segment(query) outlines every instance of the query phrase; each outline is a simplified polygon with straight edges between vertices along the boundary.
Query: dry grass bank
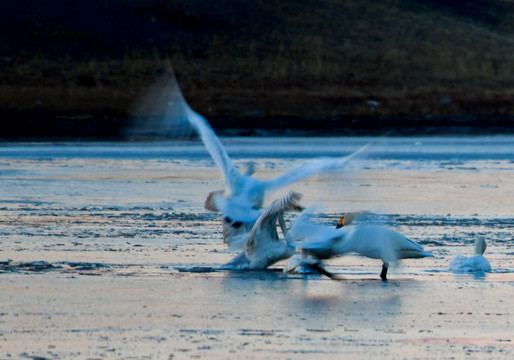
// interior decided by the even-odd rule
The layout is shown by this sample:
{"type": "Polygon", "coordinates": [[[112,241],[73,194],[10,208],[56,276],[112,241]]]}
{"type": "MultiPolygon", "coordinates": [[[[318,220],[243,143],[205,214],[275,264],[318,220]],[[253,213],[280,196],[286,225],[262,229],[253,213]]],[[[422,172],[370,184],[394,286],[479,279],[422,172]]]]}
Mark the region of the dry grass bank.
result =
{"type": "Polygon", "coordinates": [[[436,1],[382,1],[332,0],[294,2],[293,1],[251,1],[254,23],[242,28],[236,12],[232,14],[216,7],[202,10],[201,1],[180,7],[175,2],[153,1],[151,9],[165,15],[168,22],[177,23],[181,11],[189,17],[181,20],[199,25],[210,19],[219,19],[209,29],[181,27],[182,39],[125,51],[122,56],[53,57],[41,52],[31,54],[2,56],[0,79],[0,107],[5,113],[50,114],[72,118],[81,117],[128,117],[137,101],[153,83],[168,73],[172,64],[186,97],[197,111],[213,117],[238,117],[249,113],[263,117],[361,116],[366,117],[467,117],[512,116],[514,112],[514,21],[514,7],[511,2],[491,1],[482,17],[483,7],[470,14],[463,14],[450,7],[435,6],[436,1]],[[184,39],[187,32],[195,32],[195,37],[184,39]]]}

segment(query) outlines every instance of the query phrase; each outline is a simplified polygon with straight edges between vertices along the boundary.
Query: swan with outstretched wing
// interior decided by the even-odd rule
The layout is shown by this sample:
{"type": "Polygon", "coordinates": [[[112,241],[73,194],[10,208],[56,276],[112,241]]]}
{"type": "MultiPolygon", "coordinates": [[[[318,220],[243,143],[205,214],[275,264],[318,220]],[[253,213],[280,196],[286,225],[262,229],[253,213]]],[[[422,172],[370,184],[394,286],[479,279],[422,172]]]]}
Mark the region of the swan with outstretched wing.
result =
{"type": "Polygon", "coordinates": [[[188,120],[199,133],[209,153],[224,176],[226,187],[224,192],[217,191],[210,193],[205,206],[211,210],[218,210],[226,217],[235,222],[254,222],[260,214],[259,210],[263,205],[265,194],[316,174],[332,171],[341,168],[346,162],[369,147],[369,143],[348,156],[340,158],[324,158],[308,161],[274,178],[266,180],[257,179],[253,175],[253,166],[245,173],[238,172],[220,141],[204,117],[192,110],[186,103],[184,107],[188,120]]]}
{"type": "Polygon", "coordinates": [[[337,158],[322,158],[309,161],[295,167],[272,179],[262,180],[253,176],[254,166],[252,162],[245,173],[240,172],[234,165],[227,153],[222,143],[204,117],[191,109],[183,97],[177,84],[175,82],[175,100],[169,104],[195,128],[215,163],[223,175],[226,189],[211,192],[206,199],[205,206],[208,210],[221,212],[223,216],[223,231],[224,241],[232,248],[238,248],[237,244],[243,243],[240,238],[250,231],[253,225],[260,215],[266,193],[273,191],[316,174],[329,172],[343,168],[348,162],[364,152],[373,142],[367,144],[348,156],[337,158]]]}
{"type": "Polygon", "coordinates": [[[277,221],[280,226],[283,234],[287,235],[287,228],[284,219],[284,212],[302,209],[298,202],[300,199],[300,194],[293,192],[288,193],[270,204],[262,213],[256,221],[249,234],[246,235],[245,249],[227,264],[222,267],[224,269],[245,270],[249,269],[254,270],[262,270],[281,260],[289,258],[295,253],[295,247],[288,244],[284,239],[280,239],[277,230],[277,221]]]}

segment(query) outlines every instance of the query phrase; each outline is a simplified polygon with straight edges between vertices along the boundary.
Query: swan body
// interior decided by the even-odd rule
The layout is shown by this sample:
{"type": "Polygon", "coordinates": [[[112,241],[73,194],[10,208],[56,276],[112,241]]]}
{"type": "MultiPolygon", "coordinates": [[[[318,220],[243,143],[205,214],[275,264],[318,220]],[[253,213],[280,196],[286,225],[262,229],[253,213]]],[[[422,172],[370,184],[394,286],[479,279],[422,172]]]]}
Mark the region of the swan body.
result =
{"type": "MultiPolygon", "coordinates": [[[[297,193],[289,192],[286,195],[275,201],[264,210],[253,226],[250,233],[246,237],[246,248],[227,264],[221,269],[247,270],[262,270],[281,260],[289,258],[294,255],[296,249],[284,240],[279,238],[277,230],[277,219],[284,235],[287,231],[283,217],[283,212],[300,208],[298,202],[301,196],[297,193]]],[[[243,234],[240,238],[245,238],[243,234]]]]}
{"type": "Polygon", "coordinates": [[[392,230],[382,227],[362,224],[346,226],[338,229],[331,228],[320,224],[313,224],[308,218],[309,212],[303,212],[296,220],[287,234],[287,241],[301,249],[309,256],[322,260],[349,253],[354,252],[366,257],[382,260],[383,266],[380,276],[383,280],[387,280],[387,272],[390,262],[395,263],[403,259],[429,257],[434,256],[429,252],[425,251],[421,245],[392,230]]]}
{"type": "Polygon", "coordinates": [[[475,255],[468,257],[458,254],[451,261],[449,266],[449,270],[455,272],[487,272],[491,271],[491,266],[489,262],[483,255],[487,246],[484,238],[480,236],[475,242],[475,255]]]}

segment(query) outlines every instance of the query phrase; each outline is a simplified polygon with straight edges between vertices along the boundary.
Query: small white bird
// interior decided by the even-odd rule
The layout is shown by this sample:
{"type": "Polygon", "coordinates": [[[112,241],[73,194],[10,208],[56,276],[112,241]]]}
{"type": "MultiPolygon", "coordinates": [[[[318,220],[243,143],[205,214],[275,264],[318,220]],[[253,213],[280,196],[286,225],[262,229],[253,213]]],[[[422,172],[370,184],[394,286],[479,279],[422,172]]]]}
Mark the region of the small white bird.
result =
{"type": "Polygon", "coordinates": [[[489,262],[483,255],[485,251],[487,246],[484,237],[479,237],[475,242],[475,256],[468,257],[458,254],[452,259],[449,266],[449,270],[455,272],[491,272],[491,266],[489,262]]]}
{"type": "Polygon", "coordinates": [[[277,219],[284,235],[288,234],[283,215],[285,211],[297,210],[302,208],[298,204],[301,195],[294,192],[288,192],[288,193],[267,207],[256,221],[249,234],[243,234],[239,237],[246,239],[246,249],[244,250],[228,263],[222,267],[222,269],[243,270],[249,269],[254,270],[261,270],[281,260],[291,257],[295,252],[295,247],[290,245],[284,240],[279,238],[277,230],[277,219]]]}
{"type": "Polygon", "coordinates": [[[294,222],[290,229],[286,238],[288,243],[302,249],[306,255],[321,260],[353,252],[374,259],[381,259],[383,264],[380,276],[383,280],[387,280],[387,273],[390,262],[395,263],[402,259],[429,257],[434,256],[429,252],[425,251],[421,245],[390,229],[381,227],[362,224],[346,226],[341,228],[331,228],[324,225],[312,223],[309,219],[311,210],[302,213],[294,222]]]}

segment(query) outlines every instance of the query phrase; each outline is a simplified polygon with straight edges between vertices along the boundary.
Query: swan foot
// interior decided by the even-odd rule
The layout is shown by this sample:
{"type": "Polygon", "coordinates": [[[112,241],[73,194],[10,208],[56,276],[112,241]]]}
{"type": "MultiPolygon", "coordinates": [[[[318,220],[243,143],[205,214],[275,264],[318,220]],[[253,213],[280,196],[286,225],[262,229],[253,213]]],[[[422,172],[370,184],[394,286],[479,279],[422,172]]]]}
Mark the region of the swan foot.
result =
{"type": "Polygon", "coordinates": [[[338,276],[328,271],[321,266],[317,263],[312,264],[308,263],[307,263],[303,265],[303,266],[309,269],[322,274],[333,280],[344,280],[344,277],[338,276]]]}

